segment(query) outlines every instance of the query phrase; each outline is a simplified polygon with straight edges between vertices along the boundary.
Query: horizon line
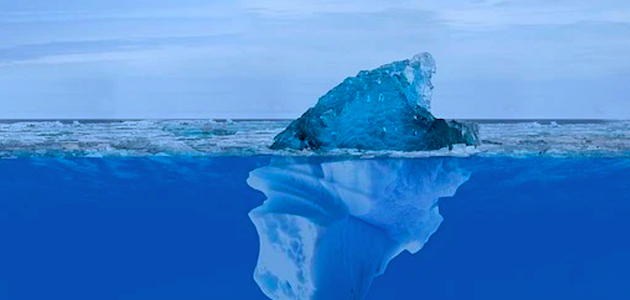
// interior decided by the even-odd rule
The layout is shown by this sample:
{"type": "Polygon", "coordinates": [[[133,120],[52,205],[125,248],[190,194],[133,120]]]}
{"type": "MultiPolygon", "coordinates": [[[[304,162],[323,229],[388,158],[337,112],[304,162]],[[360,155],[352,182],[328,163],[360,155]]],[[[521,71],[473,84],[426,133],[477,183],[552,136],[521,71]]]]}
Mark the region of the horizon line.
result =
{"type": "MultiPolygon", "coordinates": [[[[7,121],[155,121],[198,120],[204,120],[225,121],[229,120],[236,121],[292,121],[297,119],[285,118],[0,118],[0,122],[7,121]]],[[[626,119],[612,118],[438,118],[436,119],[469,121],[630,121],[630,118],[626,119]]]]}

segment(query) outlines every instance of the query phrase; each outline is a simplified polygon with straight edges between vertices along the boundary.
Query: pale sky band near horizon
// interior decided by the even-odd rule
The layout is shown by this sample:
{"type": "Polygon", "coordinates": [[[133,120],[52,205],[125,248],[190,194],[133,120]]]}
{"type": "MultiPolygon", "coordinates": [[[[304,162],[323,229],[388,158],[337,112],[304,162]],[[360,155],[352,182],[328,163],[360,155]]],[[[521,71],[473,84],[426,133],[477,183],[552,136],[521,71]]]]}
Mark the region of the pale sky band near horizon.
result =
{"type": "Polygon", "coordinates": [[[328,91],[347,77],[392,61],[407,59],[420,52],[431,52],[437,62],[437,73],[434,79],[433,114],[444,118],[573,118],[630,119],[630,1],[620,0],[446,0],[408,1],[347,0],[343,1],[271,0],[204,1],[200,0],[85,0],[81,1],[35,0],[16,1],[0,0],[0,119],[43,118],[47,119],[146,118],[296,118],[328,91]]]}

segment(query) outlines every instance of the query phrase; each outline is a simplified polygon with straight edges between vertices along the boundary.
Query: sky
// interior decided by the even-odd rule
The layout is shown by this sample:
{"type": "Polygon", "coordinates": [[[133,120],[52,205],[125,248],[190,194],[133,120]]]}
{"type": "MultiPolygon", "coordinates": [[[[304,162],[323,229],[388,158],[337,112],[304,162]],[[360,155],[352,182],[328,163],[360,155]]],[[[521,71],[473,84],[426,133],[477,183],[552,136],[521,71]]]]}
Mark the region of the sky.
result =
{"type": "Polygon", "coordinates": [[[0,118],[76,119],[101,118],[296,118],[344,78],[389,62],[410,58],[418,52],[431,52],[437,61],[432,108],[435,116],[447,118],[565,118],[630,119],[630,1],[624,0],[323,0],[107,0],[0,0],[0,118]]]}

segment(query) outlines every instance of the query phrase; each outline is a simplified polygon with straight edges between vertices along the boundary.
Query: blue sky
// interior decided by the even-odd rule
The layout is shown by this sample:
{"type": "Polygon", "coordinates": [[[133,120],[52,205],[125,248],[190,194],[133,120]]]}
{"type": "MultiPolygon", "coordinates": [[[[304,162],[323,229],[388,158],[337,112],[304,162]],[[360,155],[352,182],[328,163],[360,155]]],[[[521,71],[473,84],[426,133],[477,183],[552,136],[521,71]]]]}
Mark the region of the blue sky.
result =
{"type": "Polygon", "coordinates": [[[427,0],[423,1],[329,0],[244,0],[222,1],[180,0],[26,0],[18,1],[0,0],[0,118],[295,118],[344,78],[391,61],[408,58],[417,52],[430,51],[438,61],[433,108],[434,115],[449,118],[630,118],[630,0],[427,0]]]}

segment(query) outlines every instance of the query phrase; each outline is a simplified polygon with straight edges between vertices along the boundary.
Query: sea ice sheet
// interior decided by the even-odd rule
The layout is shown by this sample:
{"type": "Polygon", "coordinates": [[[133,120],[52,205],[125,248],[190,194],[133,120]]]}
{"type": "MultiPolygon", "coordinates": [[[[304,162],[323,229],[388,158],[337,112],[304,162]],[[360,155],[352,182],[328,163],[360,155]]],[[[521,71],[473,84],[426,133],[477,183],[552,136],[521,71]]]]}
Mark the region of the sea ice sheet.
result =
{"type": "Polygon", "coordinates": [[[273,137],[284,130],[291,122],[284,120],[239,120],[231,122],[219,122],[208,120],[85,121],[77,122],[67,121],[14,121],[0,120],[0,159],[20,157],[100,157],[123,156],[127,157],[152,156],[245,156],[256,155],[309,156],[318,155],[348,157],[372,157],[376,156],[399,157],[462,156],[476,155],[491,156],[515,156],[519,157],[536,156],[571,157],[630,157],[630,121],[624,121],[571,120],[547,121],[477,121],[479,128],[479,138],[484,142],[479,146],[467,146],[459,145],[434,151],[403,152],[394,150],[369,151],[354,149],[339,149],[328,151],[304,151],[286,150],[276,151],[269,148],[273,141],[273,137]]]}

